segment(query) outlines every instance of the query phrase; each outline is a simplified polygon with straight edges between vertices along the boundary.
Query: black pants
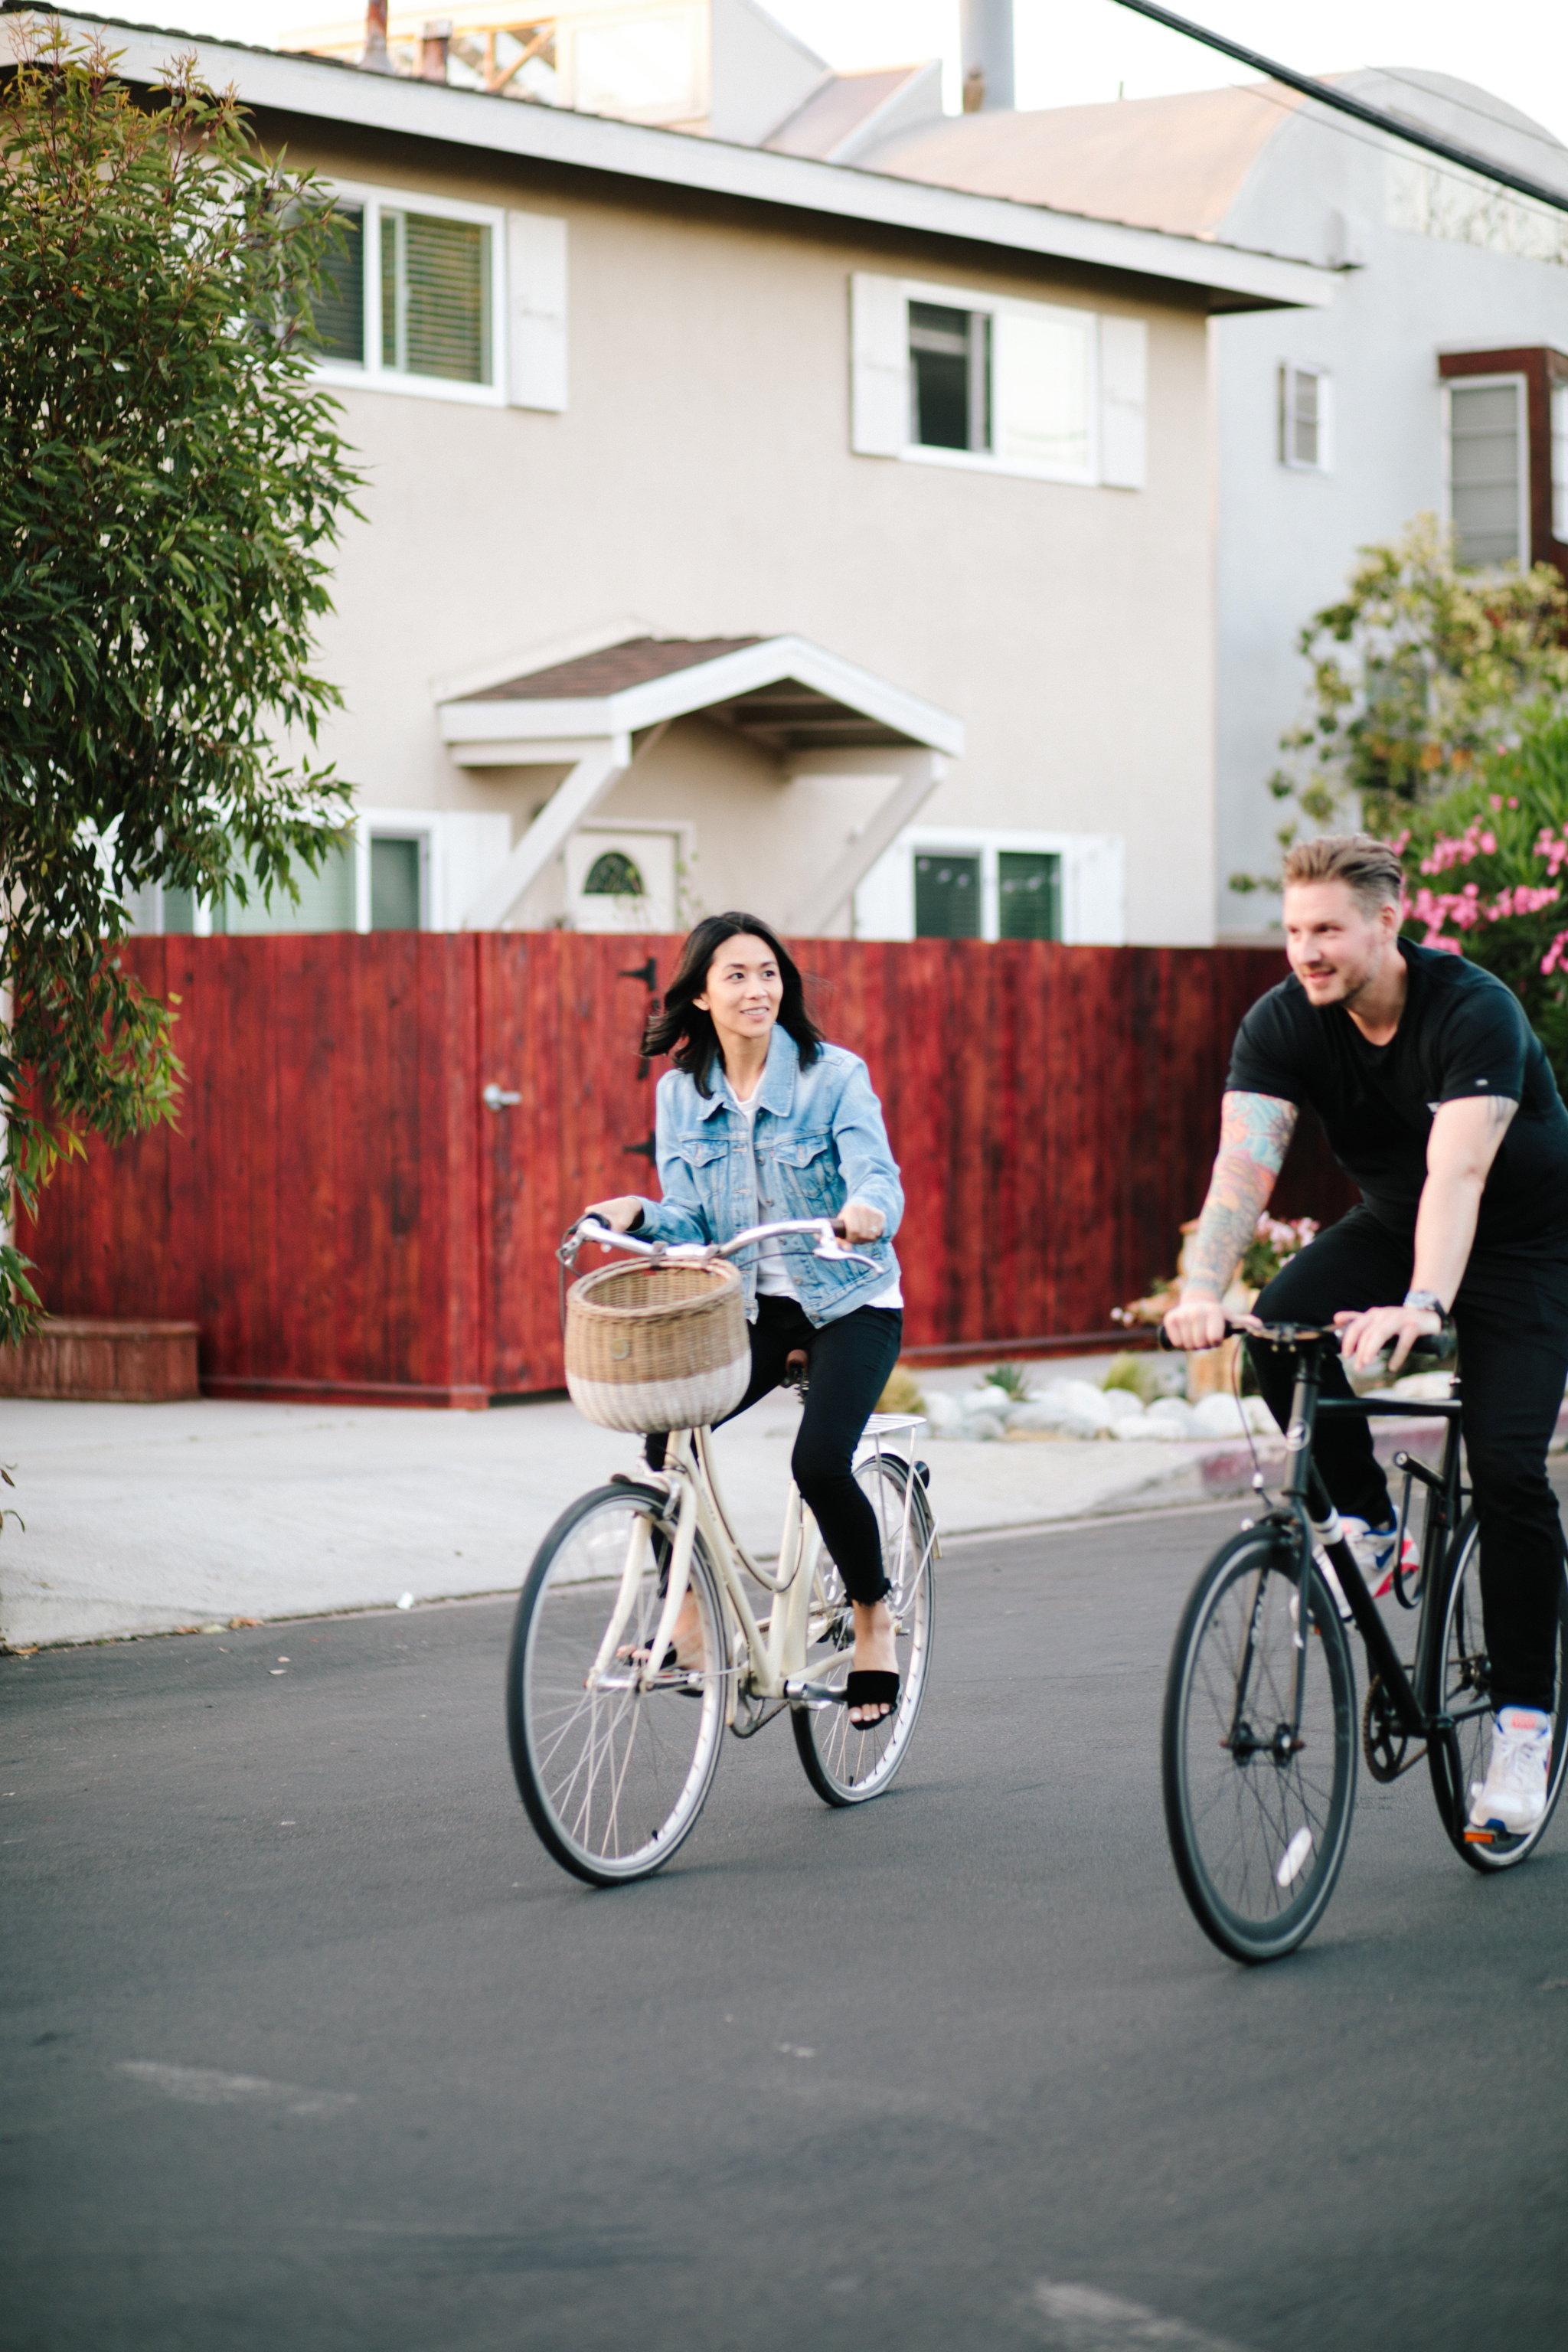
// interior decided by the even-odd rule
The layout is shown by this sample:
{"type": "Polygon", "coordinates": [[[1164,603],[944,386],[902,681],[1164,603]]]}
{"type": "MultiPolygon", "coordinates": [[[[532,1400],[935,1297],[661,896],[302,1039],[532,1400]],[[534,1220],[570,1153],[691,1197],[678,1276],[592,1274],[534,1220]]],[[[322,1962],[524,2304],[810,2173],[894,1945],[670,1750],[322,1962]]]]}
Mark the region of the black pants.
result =
{"type": "Polygon", "coordinates": [[[866,1423],[899,1358],[903,1319],[900,1310],[863,1307],[821,1327],[815,1326],[795,1300],[763,1295],[751,1332],[752,1376],[736,1415],[781,1385],[788,1354],[803,1348],[809,1357],[809,1388],[792,1457],[792,1473],[852,1600],[868,1604],[881,1599],[889,1589],[883,1564],[879,1523],[871,1505],[851,1473],[852,1457],[866,1423]]]}
{"type": "MultiPolygon", "coordinates": [[[[1568,1375],[1568,1229],[1473,1254],[1452,1308],[1460,1345],[1462,1426],[1481,1540],[1480,1582],[1494,1703],[1551,1710],[1553,1701],[1555,1626],[1563,1561],[1563,1531],[1545,1460],[1568,1375]]],[[[1263,1319],[1316,1323],[1341,1310],[1399,1303],[1411,1285],[1414,1240],[1390,1232],[1363,1206],[1354,1209],[1289,1262],[1260,1295],[1256,1310],[1263,1319]]],[[[1336,1414],[1319,1424],[1314,1455],[1337,1508],[1382,1527],[1394,1516],[1387,1484],[1374,1455],[1369,1422],[1336,1414]]],[[[1262,1348],[1252,1351],[1260,1390],[1282,1428],[1288,1418],[1292,1376],[1290,1359],[1262,1348]]],[[[1336,1358],[1325,1367],[1324,1396],[1352,1393],[1336,1358]]]]}

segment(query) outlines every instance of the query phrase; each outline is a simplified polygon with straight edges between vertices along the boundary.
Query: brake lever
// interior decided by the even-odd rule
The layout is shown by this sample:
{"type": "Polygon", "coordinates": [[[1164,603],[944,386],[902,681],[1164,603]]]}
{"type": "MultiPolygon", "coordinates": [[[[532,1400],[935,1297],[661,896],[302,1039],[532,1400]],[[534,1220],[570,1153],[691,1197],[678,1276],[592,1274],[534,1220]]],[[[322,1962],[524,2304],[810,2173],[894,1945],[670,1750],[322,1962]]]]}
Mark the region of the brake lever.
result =
{"type": "Polygon", "coordinates": [[[881,1271],[877,1262],[861,1253],[844,1247],[829,1228],[815,1248],[814,1254],[817,1258],[832,1262],[858,1263],[875,1271],[881,1271]]]}

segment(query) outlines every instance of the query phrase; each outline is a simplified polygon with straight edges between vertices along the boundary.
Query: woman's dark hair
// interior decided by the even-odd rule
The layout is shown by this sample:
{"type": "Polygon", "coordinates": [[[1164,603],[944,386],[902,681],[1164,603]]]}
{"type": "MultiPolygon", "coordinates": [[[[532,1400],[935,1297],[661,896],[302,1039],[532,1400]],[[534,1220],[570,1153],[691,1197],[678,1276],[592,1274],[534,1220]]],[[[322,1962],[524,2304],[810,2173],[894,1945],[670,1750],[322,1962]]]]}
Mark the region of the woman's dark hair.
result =
{"type": "Polygon", "coordinates": [[[696,1006],[693,1000],[704,992],[710,967],[726,942],[736,936],[755,936],[763,941],[777,962],[784,984],[777,1021],[797,1045],[802,1066],[808,1066],[816,1057],[824,1038],[805,1008],[804,982],[800,971],[771,927],[752,914],[734,910],[703,919],[686,938],[674,974],[664,995],[663,1009],[647,1021],[641,1051],[648,1059],[668,1054],[676,1066],[692,1077],[700,1095],[709,1096],[708,1074],[721,1048],[710,1013],[696,1006]]]}

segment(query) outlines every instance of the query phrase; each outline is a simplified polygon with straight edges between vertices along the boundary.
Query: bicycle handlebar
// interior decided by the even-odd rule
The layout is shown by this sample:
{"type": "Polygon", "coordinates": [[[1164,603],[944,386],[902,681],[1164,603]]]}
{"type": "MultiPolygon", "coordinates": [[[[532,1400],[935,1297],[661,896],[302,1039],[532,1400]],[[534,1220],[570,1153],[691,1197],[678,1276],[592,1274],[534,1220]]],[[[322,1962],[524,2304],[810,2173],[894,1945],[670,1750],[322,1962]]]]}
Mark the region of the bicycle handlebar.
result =
{"type": "Polygon", "coordinates": [[[668,1244],[646,1241],[632,1234],[619,1233],[586,1216],[570,1229],[560,1253],[564,1264],[571,1265],[583,1242],[595,1242],[603,1249],[622,1249],[635,1255],[675,1264],[709,1264],[717,1259],[730,1259],[742,1249],[784,1234],[808,1233],[818,1236],[813,1255],[829,1261],[859,1263],[878,1272],[878,1261],[842,1245],[836,1222],[826,1218],[786,1221],[748,1228],[725,1244],[668,1244]]]}
{"type": "MultiPolygon", "coordinates": [[[[1285,1323],[1255,1325],[1226,1320],[1226,1336],[1263,1339],[1279,1347],[1300,1348],[1340,1344],[1342,1335],[1337,1327],[1285,1323]]],[[[1447,1363],[1457,1352],[1458,1336],[1452,1322],[1445,1317],[1443,1328],[1436,1334],[1421,1334],[1414,1340],[1405,1360],[1408,1366],[1418,1359],[1433,1364],[1447,1363]]],[[[1177,1352],[1162,1323],[1157,1344],[1163,1351],[1177,1352]]]]}

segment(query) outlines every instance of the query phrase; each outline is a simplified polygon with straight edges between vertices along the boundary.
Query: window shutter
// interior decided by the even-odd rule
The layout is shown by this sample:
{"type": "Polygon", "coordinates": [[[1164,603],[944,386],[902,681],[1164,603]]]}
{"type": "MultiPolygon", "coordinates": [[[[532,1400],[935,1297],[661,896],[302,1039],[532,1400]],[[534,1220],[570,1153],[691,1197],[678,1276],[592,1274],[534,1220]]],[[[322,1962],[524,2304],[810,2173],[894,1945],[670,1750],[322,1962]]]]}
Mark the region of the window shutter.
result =
{"type": "Polygon", "coordinates": [[[1147,323],[1142,320],[1106,315],[1100,320],[1100,481],[1107,486],[1142,489],[1147,480],[1147,323]]]}
{"type": "Polygon", "coordinates": [[[1124,845],[1121,836],[1069,836],[1065,877],[1062,936],[1072,944],[1125,944],[1124,845]]]}
{"type": "Polygon", "coordinates": [[[998,457],[1047,469],[1065,479],[1093,480],[1093,314],[1010,309],[998,313],[994,322],[994,446],[998,457]]]}
{"type": "Polygon", "coordinates": [[[857,272],[851,278],[851,447],[859,454],[896,457],[910,439],[908,299],[899,280],[857,272]]]}
{"type": "Polygon", "coordinates": [[[507,375],[509,404],[526,408],[563,412],[567,405],[567,222],[563,218],[514,211],[507,215],[508,345],[507,375]]]}
{"type": "Polygon", "coordinates": [[[1335,384],[1333,376],[1323,371],[1318,377],[1318,415],[1319,471],[1332,472],[1334,464],[1335,384]]]}

